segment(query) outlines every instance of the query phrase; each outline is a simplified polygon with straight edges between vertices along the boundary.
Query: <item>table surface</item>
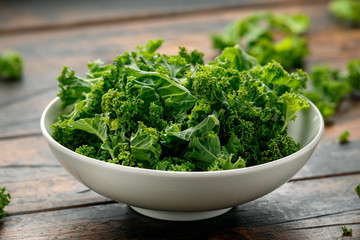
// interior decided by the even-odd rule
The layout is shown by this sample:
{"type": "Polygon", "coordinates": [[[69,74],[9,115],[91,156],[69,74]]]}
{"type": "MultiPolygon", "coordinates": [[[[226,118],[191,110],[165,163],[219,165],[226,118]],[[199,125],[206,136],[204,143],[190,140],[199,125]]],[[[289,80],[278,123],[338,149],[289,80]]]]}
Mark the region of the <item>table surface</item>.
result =
{"type": "Polygon", "coordinates": [[[40,116],[45,107],[57,94],[57,77],[64,65],[70,66],[80,74],[85,74],[87,61],[99,58],[106,62],[113,60],[115,56],[145,43],[149,39],[163,38],[165,41],[161,51],[168,54],[176,53],[179,45],[204,52],[208,61],[219,53],[211,47],[210,33],[223,30],[225,25],[254,11],[267,9],[279,13],[303,12],[311,17],[312,24],[308,36],[311,55],[305,60],[305,70],[309,71],[313,65],[322,63],[345,70],[348,60],[360,57],[360,30],[342,25],[333,20],[327,10],[328,0],[300,1],[273,0],[239,1],[226,0],[192,1],[139,0],[135,1],[39,1],[0,1],[0,52],[11,49],[21,53],[25,66],[22,80],[14,82],[0,82],[0,187],[5,186],[11,191],[12,201],[5,209],[8,215],[0,221],[0,239],[65,239],[70,238],[93,239],[339,239],[360,239],[360,200],[354,190],[360,181],[360,102],[345,102],[342,112],[336,115],[333,125],[327,126],[320,144],[304,168],[288,182],[273,192],[257,200],[235,207],[229,212],[221,216],[207,220],[191,222],[170,222],[152,219],[138,214],[125,205],[100,196],[82,185],[64,170],[54,157],[41,134],[39,124],[40,116]],[[346,129],[350,131],[350,143],[343,145],[338,144],[338,137],[346,129]],[[353,237],[342,237],[342,225],[353,229],[353,237]]]}

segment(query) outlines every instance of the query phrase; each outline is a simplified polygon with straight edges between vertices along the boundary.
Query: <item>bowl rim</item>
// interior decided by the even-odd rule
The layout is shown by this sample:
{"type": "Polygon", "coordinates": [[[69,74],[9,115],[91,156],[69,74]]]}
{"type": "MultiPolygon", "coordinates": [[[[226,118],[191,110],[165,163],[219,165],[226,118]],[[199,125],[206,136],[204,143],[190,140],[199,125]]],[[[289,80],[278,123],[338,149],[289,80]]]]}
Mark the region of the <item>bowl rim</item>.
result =
{"type": "Polygon", "coordinates": [[[156,175],[176,177],[181,177],[186,176],[191,177],[226,176],[237,174],[244,172],[248,172],[248,173],[259,170],[263,168],[274,167],[283,163],[291,160],[298,155],[301,155],[307,152],[316,147],[322,137],[324,130],[325,124],[322,115],[317,107],[308,99],[303,97],[308,101],[310,105],[315,111],[317,117],[319,117],[320,124],[319,129],[316,134],[314,138],[307,144],[298,151],[285,157],[266,163],[261,164],[242,168],[226,170],[212,171],[194,171],[190,172],[172,171],[159,170],[142,168],[127,166],[116,164],[111,163],[88,157],[75,152],[67,148],[59,143],[53,139],[51,135],[47,130],[45,124],[45,118],[48,112],[60,99],[59,97],[55,97],[45,108],[41,116],[40,123],[40,127],[43,135],[48,142],[65,152],[74,156],[83,162],[107,168],[115,169],[120,171],[141,173],[143,174],[156,175]]]}

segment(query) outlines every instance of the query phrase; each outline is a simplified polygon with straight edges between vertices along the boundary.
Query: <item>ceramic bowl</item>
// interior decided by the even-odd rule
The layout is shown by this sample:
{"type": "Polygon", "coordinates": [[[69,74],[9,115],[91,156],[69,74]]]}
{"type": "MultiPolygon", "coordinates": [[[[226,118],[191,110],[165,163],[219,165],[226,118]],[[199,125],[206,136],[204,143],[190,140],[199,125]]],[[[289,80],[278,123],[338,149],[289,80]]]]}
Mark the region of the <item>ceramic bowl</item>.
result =
{"type": "Polygon", "coordinates": [[[41,130],[51,149],[56,158],[68,172],[83,184],[89,188],[103,196],[128,205],[134,210],[144,215],[158,219],[182,221],[197,220],[215,217],[228,211],[234,206],[248,202],[261,197],[273,191],[285,183],[303,167],[310,157],[320,140],[324,129],[324,123],[321,113],[310,101],[310,108],[300,111],[296,119],[288,125],[288,133],[296,141],[301,143],[302,148],[294,154],[265,164],[239,169],[222,171],[202,172],[174,172],[144,169],[113,164],[86,157],[68,149],[61,145],[52,138],[50,125],[56,121],[60,110],[61,101],[57,97],[45,109],[41,118],[41,130]]]}

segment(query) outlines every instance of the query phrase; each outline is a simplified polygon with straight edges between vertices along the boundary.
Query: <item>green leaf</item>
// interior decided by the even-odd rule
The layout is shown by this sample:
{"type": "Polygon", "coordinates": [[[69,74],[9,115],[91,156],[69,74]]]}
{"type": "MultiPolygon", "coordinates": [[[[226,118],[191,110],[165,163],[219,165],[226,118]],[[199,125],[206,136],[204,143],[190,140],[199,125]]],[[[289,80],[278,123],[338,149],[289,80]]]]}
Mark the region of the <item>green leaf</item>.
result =
{"type": "Polygon", "coordinates": [[[360,199],[360,183],[355,189],[355,191],[359,197],[360,199]]]}
{"type": "Polygon", "coordinates": [[[156,92],[161,98],[165,105],[165,114],[168,116],[173,116],[178,114],[182,112],[185,112],[193,107],[197,98],[191,94],[189,90],[185,88],[182,84],[172,79],[167,75],[154,72],[149,72],[133,69],[127,69],[129,74],[136,77],[138,81],[144,82],[151,81],[154,83],[156,92]]]}
{"type": "Polygon", "coordinates": [[[156,129],[147,127],[141,122],[139,122],[138,129],[136,133],[131,135],[130,141],[130,145],[131,153],[135,158],[139,160],[143,160],[148,161],[152,165],[158,160],[161,154],[161,146],[159,142],[159,133],[156,129]]]}
{"type": "Polygon", "coordinates": [[[339,140],[339,142],[340,144],[344,144],[348,142],[348,140],[350,133],[348,130],[346,130],[340,135],[339,140]]]}
{"type": "Polygon", "coordinates": [[[284,117],[284,124],[282,128],[282,132],[287,127],[288,123],[296,118],[297,114],[300,110],[305,108],[309,108],[309,103],[303,98],[301,96],[294,93],[290,93],[286,92],[286,93],[279,97],[279,103],[281,104],[280,108],[284,117]]]}
{"type": "Polygon", "coordinates": [[[93,85],[102,80],[102,77],[94,78],[81,78],[76,76],[74,70],[70,71],[68,67],[64,65],[62,72],[58,77],[59,85],[60,90],[58,95],[62,102],[62,109],[66,108],[67,106],[71,105],[80,100],[83,100],[85,97],[84,93],[90,92],[93,85]]]}
{"type": "Polygon", "coordinates": [[[335,16],[341,21],[351,23],[357,24],[360,23],[360,2],[355,0],[334,0],[330,2],[329,7],[330,12],[335,16]]]}
{"type": "Polygon", "coordinates": [[[219,154],[213,164],[210,165],[207,170],[209,171],[213,171],[226,170],[242,168],[246,167],[246,161],[240,157],[234,162],[232,161],[233,155],[229,155],[219,154]]]}
{"type": "Polygon", "coordinates": [[[192,138],[197,136],[201,136],[201,135],[210,131],[214,129],[214,127],[219,125],[220,123],[216,116],[214,115],[209,115],[208,117],[195,126],[179,132],[174,129],[176,131],[172,131],[168,130],[166,133],[167,136],[174,136],[178,138],[183,140],[188,141],[192,138]]]}
{"type": "Polygon", "coordinates": [[[95,135],[103,142],[107,142],[108,136],[107,130],[108,130],[106,122],[105,123],[104,118],[108,116],[108,114],[98,114],[93,118],[88,118],[80,119],[70,124],[69,125],[70,129],[74,130],[75,129],[82,130],[95,135]]]}
{"type": "Polygon", "coordinates": [[[191,140],[189,144],[188,149],[191,150],[187,153],[186,157],[191,159],[195,161],[196,162],[196,166],[202,170],[207,170],[207,169],[214,161],[218,159],[218,156],[221,152],[221,146],[220,141],[218,135],[212,132],[208,132],[210,133],[205,134],[201,137],[196,137],[192,139],[191,140]]]}
{"type": "Polygon", "coordinates": [[[5,206],[7,206],[10,202],[11,197],[10,192],[9,190],[7,193],[5,193],[6,189],[6,187],[2,187],[4,188],[0,188],[0,219],[4,218],[5,216],[5,209],[4,211],[5,206]]]}
{"type": "Polygon", "coordinates": [[[225,48],[219,56],[215,58],[215,61],[208,64],[213,65],[219,65],[226,68],[231,68],[236,69],[239,71],[248,70],[254,66],[257,65],[257,59],[249,55],[238,45],[237,45],[233,47],[229,47],[225,48]]]}

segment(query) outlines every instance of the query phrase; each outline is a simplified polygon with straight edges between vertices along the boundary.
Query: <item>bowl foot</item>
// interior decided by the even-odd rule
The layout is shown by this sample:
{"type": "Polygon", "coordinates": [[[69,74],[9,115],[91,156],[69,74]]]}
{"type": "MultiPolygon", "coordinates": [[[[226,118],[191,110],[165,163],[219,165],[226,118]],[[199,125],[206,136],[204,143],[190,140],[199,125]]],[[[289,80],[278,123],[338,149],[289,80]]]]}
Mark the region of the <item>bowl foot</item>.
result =
{"type": "Polygon", "coordinates": [[[233,207],[223,209],[207,211],[195,212],[177,212],[163,211],[153,210],[129,206],[131,208],[135,211],[143,215],[153,218],[162,220],[175,221],[191,221],[202,220],[215,217],[223,214],[229,211],[233,207]]]}

